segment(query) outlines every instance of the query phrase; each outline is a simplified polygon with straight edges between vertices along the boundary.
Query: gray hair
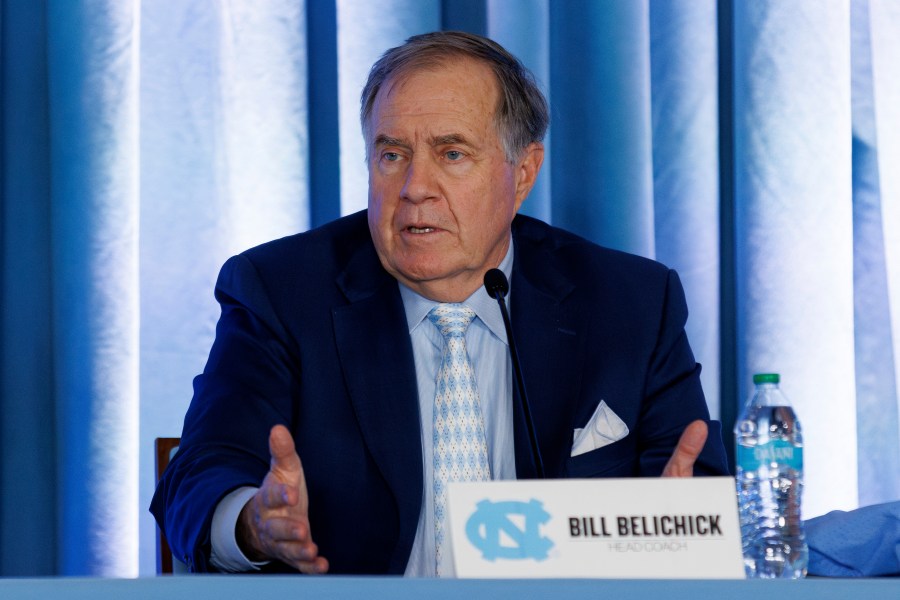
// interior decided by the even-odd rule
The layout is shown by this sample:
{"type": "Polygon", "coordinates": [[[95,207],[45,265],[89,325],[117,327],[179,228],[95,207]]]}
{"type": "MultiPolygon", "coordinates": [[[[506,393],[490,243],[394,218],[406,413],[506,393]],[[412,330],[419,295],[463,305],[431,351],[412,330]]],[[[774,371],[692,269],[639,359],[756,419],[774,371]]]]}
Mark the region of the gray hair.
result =
{"type": "Polygon", "coordinates": [[[463,32],[449,31],[423,34],[410,37],[403,45],[387,50],[373,66],[361,95],[360,119],[367,147],[369,142],[368,124],[377,94],[388,81],[417,70],[432,68],[454,59],[467,58],[479,61],[490,67],[496,77],[499,90],[499,98],[494,117],[496,126],[508,161],[515,164],[530,143],[542,141],[549,123],[549,109],[546,99],[538,87],[532,74],[519,60],[494,41],[480,36],[463,32]]]}

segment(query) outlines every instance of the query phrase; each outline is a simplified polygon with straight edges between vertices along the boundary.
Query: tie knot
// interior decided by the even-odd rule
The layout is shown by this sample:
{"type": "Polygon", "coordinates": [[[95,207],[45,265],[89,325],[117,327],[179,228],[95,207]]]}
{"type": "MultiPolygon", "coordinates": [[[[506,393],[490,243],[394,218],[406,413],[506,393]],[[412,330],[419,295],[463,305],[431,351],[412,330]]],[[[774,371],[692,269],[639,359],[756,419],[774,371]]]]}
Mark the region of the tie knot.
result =
{"type": "Polygon", "coordinates": [[[428,318],[438,329],[444,338],[455,337],[463,337],[467,328],[475,316],[475,312],[470,308],[462,304],[456,303],[445,303],[437,305],[429,311],[428,318]]]}

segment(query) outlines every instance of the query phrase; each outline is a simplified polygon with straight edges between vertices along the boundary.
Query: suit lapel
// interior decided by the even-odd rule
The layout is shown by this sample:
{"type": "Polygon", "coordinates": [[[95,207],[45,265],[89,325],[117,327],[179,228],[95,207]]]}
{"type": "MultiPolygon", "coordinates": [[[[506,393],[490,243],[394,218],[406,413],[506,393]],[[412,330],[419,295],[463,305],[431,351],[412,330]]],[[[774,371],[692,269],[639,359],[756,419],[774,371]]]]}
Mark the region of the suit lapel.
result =
{"type": "Polygon", "coordinates": [[[355,254],[337,281],[349,303],[333,310],[335,336],[345,380],[364,440],[374,460],[396,498],[400,523],[399,542],[391,561],[393,572],[403,572],[414,538],[421,508],[423,477],[417,383],[407,323],[396,281],[383,270],[372,247],[368,245],[355,254]]]}
{"type": "MultiPolygon", "coordinates": [[[[572,426],[583,369],[584,326],[577,321],[584,317],[574,311],[570,296],[576,287],[557,266],[551,240],[543,239],[542,231],[529,227],[515,227],[515,256],[511,286],[511,319],[532,414],[547,477],[559,476],[570,453],[572,442],[572,426]]],[[[517,478],[532,478],[536,476],[530,445],[517,394],[514,403],[514,430],[517,478]]],[[[516,224],[523,225],[521,218],[517,218],[516,224]]]]}

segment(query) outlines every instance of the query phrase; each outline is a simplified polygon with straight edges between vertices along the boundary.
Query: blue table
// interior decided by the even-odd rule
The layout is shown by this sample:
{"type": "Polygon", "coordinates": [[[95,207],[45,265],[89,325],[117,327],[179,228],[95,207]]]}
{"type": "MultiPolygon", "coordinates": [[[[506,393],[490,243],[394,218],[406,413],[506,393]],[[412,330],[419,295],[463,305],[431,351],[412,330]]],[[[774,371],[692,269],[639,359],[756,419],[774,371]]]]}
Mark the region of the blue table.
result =
{"type": "Polygon", "coordinates": [[[599,598],[617,598],[665,600],[709,600],[721,598],[732,600],[756,600],[767,597],[817,600],[859,598],[900,599],[900,579],[809,579],[797,581],[649,580],[455,580],[405,579],[393,577],[327,577],[224,575],[194,575],[127,579],[57,578],[0,580],[0,598],[5,600],[42,599],[94,600],[108,598],[135,600],[214,599],[262,599],[267,597],[330,599],[450,600],[487,598],[491,600],[560,599],[585,600],[599,598]]]}

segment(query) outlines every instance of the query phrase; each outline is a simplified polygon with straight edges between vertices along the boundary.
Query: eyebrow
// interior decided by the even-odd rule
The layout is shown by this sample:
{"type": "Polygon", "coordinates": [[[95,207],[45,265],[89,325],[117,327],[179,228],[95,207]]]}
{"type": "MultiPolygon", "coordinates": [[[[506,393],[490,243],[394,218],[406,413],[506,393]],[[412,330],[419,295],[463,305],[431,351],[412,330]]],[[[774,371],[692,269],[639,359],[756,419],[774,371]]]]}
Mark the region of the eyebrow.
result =
{"type": "Polygon", "coordinates": [[[452,133],[432,138],[431,143],[434,146],[459,144],[471,145],[464,135],[456,133],[452,133]]]}
{"type": "Polygon", "coordinates": [[[395,138],[388,136],[384,134],[380,134],[375,138],[374,145],[377,146],[393,146],[410,147],[409,143],[405,140],[399,138],[395,138]]]}
{"type": "MultiPolygon", "coordinates": [[[[460,144],[471,145],[464,135],[457,133],[451,133],[432,138],[429,143],[433,146],[460,144]]],[[[392,137],[385,134],[379,134],[375,139],[374,146],[397,146],[407,148],[411,147],[410,143],[405,139],[392,137]]]]}

